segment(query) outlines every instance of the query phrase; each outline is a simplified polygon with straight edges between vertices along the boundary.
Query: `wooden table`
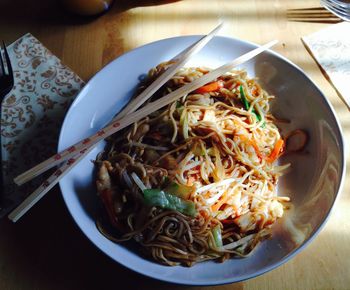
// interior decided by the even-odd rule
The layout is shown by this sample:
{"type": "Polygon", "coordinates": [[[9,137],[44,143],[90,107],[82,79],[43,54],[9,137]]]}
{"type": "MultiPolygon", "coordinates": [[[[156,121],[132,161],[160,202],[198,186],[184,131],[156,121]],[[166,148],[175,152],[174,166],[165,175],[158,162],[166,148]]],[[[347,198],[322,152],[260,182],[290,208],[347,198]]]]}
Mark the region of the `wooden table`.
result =
{"type": "MultiPolygon", "coordinates": [[[[29,31],[35,36],[86,81],[106,64],[123,53],[146,43],[173,36],[206,33],[220,21],[225,21],[226,27],[223,34],[258,43],[264,43],[276,37],[281,42],[274,49],[301,67],[318,85],[333,105],[343,128],[345,139],[350,140],[350,120],[348,111],[301,43],[300,37],[319,30],[331,24],[292,22],[287,20],[286,9],[317,7],[319,1],[283,0],[223,0],[147,1],[117,0],[112,10],[97,19],[84,19],[69,16],[59,8],[55,1],[46,1],[39,6],[38,1],[23,1],[1,0],[0,35],[8,44],[29,31]]],[[[112,261],[96,249],[82,234],[69,216],[57,188],[47,196],[18,223],[14,224],[5,219],[0,221],[0,289],[169,289],[183,289],[191,287],[171,285],[146,278],[126,269],[112,261]]],[[[350,196],[350,177],[348,173],[339,199],[326,226],[313,242],[303,251],[284,265],[264,275],[244,282],[214,287],[221,289],[350,289],[350,196]]],[[[349,166],[350,159],[348,155],[347,163],[349,166]]]]}

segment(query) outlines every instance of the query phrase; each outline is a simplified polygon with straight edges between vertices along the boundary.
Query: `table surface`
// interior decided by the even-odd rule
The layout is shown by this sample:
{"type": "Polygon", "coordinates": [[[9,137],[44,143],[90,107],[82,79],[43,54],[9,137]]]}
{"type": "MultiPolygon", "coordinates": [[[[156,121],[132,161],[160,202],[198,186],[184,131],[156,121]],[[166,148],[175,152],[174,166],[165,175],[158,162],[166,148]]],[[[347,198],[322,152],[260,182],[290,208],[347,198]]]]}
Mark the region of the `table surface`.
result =
{"type": "MultiPolygon", "coordinates": [[[[294,22],[289,20],[286,13],[289,9],[319,7],[319,1],[283,0],[199,0],[177,1],[117,0],[111,11],[101,17],[90,19],[70,16],[59,8],[57,1],[46,1],[39,6],[39,1],[9,0],[1,0],[1,15],[0,20],[0,35],[8,44],[29,31],[86,81],[110,61],[127,51],[144,44],[160,39],[181,35],[204,34],[223,20],[226,24],[223,34],[258,43],[264,43],[276,37],[281,42],[274,49],[302,68],[318,85],[333,105],[342,127],[346,141],[350,141],[350,123],[349,112],[302,44],[301,37],[333,24],[301,22],[294,22]]],[[[96,249],[81,233],[69,215],[57,188],[36,206],[18,224],[13,224],[6,219],[0,220],[0,289],[102,289],[106,288],[147,289],[184,289],[189,287],[168,284],[143,277],[115,263],[96,249]]],[[[347,256],[350,252],[350,177],[348,173],[340,196],[326,226],[311,244],[299,254],[283,265],[268,273],[250,280],[238,283],[213,287],[219,289],[350,289],[350,260],[347,256]]],[[[350,159],[347,155],[347,165],[350,165],[350,159]]]]}

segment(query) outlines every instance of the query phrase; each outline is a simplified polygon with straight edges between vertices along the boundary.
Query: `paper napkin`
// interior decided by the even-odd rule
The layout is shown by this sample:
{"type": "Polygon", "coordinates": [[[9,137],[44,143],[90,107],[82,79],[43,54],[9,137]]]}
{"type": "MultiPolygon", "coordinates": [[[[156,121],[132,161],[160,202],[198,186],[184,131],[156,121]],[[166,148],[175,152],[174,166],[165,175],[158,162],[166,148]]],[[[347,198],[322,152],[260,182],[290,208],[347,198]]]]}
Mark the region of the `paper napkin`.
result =
{"type": "Polygon", "coordinates": [[[2,189],[5,201],[0,210],[0,218],[6,214],[36,188],[41,181],[39,177],[34,181],[19,187],[13,183],[13,178],[57,152],[58,135],[66,112],[73,100],[84,84],[81,78],[66,66],[31,34],[26,34],[8,47],[9,54],[13,68],[15,80],[15,85],[12,91],[7,95],[2,104],[1,125],[1,146],[3,161],[3,171],[5,188],[2,189]]]}
{"type": "Polygon", "coordinates": [[[322,68],[337,91],[339,95],[350,110],[350,22],[343,22],[338,24],[334,24],[322,30],[308,36],[302,37],[303,41],[310,53],[322,68]]]}

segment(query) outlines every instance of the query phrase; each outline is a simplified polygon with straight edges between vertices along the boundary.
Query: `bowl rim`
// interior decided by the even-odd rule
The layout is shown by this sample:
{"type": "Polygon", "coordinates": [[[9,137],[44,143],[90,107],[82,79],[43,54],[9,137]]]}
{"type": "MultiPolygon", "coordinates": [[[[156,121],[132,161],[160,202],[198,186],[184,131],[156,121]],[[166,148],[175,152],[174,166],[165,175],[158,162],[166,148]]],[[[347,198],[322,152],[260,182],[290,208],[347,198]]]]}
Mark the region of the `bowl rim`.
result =
{"type": "MultiPolygon", "coordinates": [[[[339,141],[339,147],[341,151],[341,156],[340,165],[341,170],[340,181],[337,185],[336,194],[334,199],[324,219],[319,226],[310,237],[303,242],[304,243],[285,256],[279,261],[260,270],[251,275],[242,276],[238,279],[234,277],[226,278],[211,282],[193,281],[184,282],[172,277],[168,277],[156,276],[148,273],[147,271],[136,268],[131,268],[126,261],[116,260],[111,255],[100,248],[81,227],[75,217],[72,209],[70,208],[63,192],[61,183],[60,181],[59,185],[64,202],[74,222],[79,229],[96,248],[115,262],[137,273],[150,278],[173,284],[193,286],[209,286],[229,284],[243,281],[260,276],[277,268],[288,261],[307,247],[316,237],[322,230],[327,222],[343,188],[346,171],[345,160],[346,160],[344,135],[339,120],[331,103],[316,84],[302,69],[282,55],[270,49],[264,52],[270,54],[283,61],[294,69],[306,79],[316,90],[334,119],[334,122],[338,131],[339,141]]],[[[184,36],[177,36],[162,39],[145,44],[130,50],[122,54],[104,66],[89,80],[78,94],[65,115],[67,116],[70,110],[85,94],[89,83],[94,81],[105,68],[122,59],[132,54],[149,46],[153,46],[164,41],[174,41],[186,38],[195,40],[204,35],[188,35],[184,36]]],[[[259,46],[258,44],[234,37],[222,36],[216,36],[213,38],[220,38],[245,44],[255,48],[259,46]]],[[[60,131],[58,145],[58,151],[64,148],[59,148],[63,138],[63,129],[68,119],[65,117],[60,131]]]]}

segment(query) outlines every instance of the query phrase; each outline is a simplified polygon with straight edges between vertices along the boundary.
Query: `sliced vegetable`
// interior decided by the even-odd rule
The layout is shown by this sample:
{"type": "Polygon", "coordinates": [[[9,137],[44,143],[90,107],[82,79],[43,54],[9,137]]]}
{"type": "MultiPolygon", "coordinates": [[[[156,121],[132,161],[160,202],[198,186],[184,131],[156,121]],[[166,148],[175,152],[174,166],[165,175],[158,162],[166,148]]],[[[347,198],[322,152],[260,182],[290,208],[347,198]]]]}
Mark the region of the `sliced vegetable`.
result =
{"type": "Polygon", "coordinates": [[[180,115],[178,116],[181,116],[185,107],[179,102],[177,102],[176,108],[176,112],[180,115]]]}
{"type": "Polygon", "coordinates": [[[215,157],[215,151],[213,147],[209,147],[211,148],[207,149],[207,154],[210,156],[215,157]]]}
{"type": "Polygon", "coordinates": [[[182,107],[183,107],[182,103],[178,101],[176,101],[176,109],[178,109],[182,107]]]}
{"type": "Polygon", "coordinates": [[[110,221],[112,225],[118,228],[119,228],[119,226],[115,218],[115,214],[114,210],[113,203],[112,191],[109,189],[105,189],[99,192],[100,196],[100,197],[104,206],[106,210],[110,221]]]}
{"type": "MultiPolygon", "coordinates": [[[[244,92],[243,87],[244,86],[240,85],[240,94],[242,103],[245,109],[248,111],[250,107],[250,105],[246,97],[244,92]]],[[[260,114],[256,113],[255,109],[253,107],[252,112],[256,117],[258,121],[261,121],[262,118],[261,118],[260,114]]]]}
{"type": "Polygon", "coordinates": [[[284,143],[283,139],[279,139],[276,143],[274,147],[274,148],[270,154],[266,159],[267,162],[271,163],[275,161],[279,156],[283,149],[284,143]]]}
{"type": "Polygon", "coordinates": [[[187,201],[169,193],[167,193],[160,189],[146,189],[143,191],[144,195],[145,203],[151,206],[156,206],[167,209],[175,210],[187,215],[194,217],[197,213],[195,208],[195,204],[191,201],[187,201]]]}
{"type": "Polygon", "coordinates": [[[205,148],[198,143],[197,142],[192,150],[192,152],[193,152],[195,156],[205,156],[205,148]]]}
{"type": "Polygon", "coordinates": [[[122,176],[125,183],[129,188],[132,188],[132,182],[129,176],[130,175],[128,175],[126,170],[125,170],[123,171],[122,172],[122,176]]]}
{"type": "Polygon", "coordinates": [[[213,82],[212,82],[205,85],[201,87],[196,90],[195,89],[195,93],[201,94],[213,92],[219,90],[219,89],[224,87],[224,85],[223,81],[219,81],[221,80],[213,82]]]}
{"type": "Polygon", "coordinates": [[[254,87],[252,91],[252,93],[254,96],[258,96],[259,92],[259,89],[256,87],[254,87]]]}
{"type": "Polygon", "coordinates": [[[236,248],[248,242],[249,242],[255,238],[257,234],[250,234],[236,241],[231,243],[224,246],[223,246],[225,250],[231,250],[236,248]]]}
{"type": "Polygon", "coordinates": [[[258,158],[262,159],[263,157],[263,156],[256,142],[254,141],[256,140],[251,139],[244,135],[239,135],[239,138],[244,142],[246,142],[253,147],[255,151],[257,156],[258,156],[258,158]]]}
{"type": "MultiPolygon", "coordinates": [[[[253,109],[252,111],[255,115],[258,121],[262,121],[260,120],[262,119],[260,114],[259,114],[253,109]]],[[[265,126],[265,123],[263,123],[262,126],[265,126]]]]}
{"type": "Polygon", "coordinates": [[[189,128],[187,112],[188,111],[184,110],[183,111],[180,118],[180,126],[182,127],[182,131],[184,139],[187,139],[189,137],[188,132],[189,128]]]}
{"type": "Polygon", "coordinates": [[[146,190],[148,188],[145,185],[135,172],[133,172],[131,173],[131,177],[132,177],[134,181],[137,185],[142,191],[146,190]]]}
{"type": "Polygon", "coordinates": [[[227,202],[230,196],[229,195],[227,191],[225,191],[225,192],[221,197],[221,199],[217,201],[218,202],[211,206],[211,208],[212,212],[215,213],[221,208],[221,206],[227,202]]]}
{"type": "Polygon", "coordinates": [[[163,176],[162,181],[163,186],[166,185],[168,185],[170,182],[170,178],[167,176],[163,176]]]}
{"type": "Polygon", "coordinates": [[[244,86],[240,85],[240,94],[241,100],[243,105],[246,110],[249,110],[250,107],[249,102],[248,102],[244,92],[243,87],[244,86]]]}
{"type": "MultiPolygon", "coordinates": [[[[224,179],[225,171],[225,169],[222,163],[220,152],[218,148],[214,145],[213,148],[214,148],[215,162],[215,167],[214,172],[217,176],[218,177],[218,181],[224,179]]],[[[215,177],[214,178],[215,180],[215,177]]]]}
{"type": "Polygon", "coordinates": [[[176,183],[177,182],[172,182],[164,189],[166,192],[174,195],[183,199],[189,199],[190,195],[195,189],[193,186],[188,186],[176,183]]]}
{"type": "Polygon", "coordinates": [[[220,225],[215,226],[212,230],[212,232],[216,248],[217,247],[222,247],[223,245],[222,237],[222,233],[221,230],[220,225]]]}

